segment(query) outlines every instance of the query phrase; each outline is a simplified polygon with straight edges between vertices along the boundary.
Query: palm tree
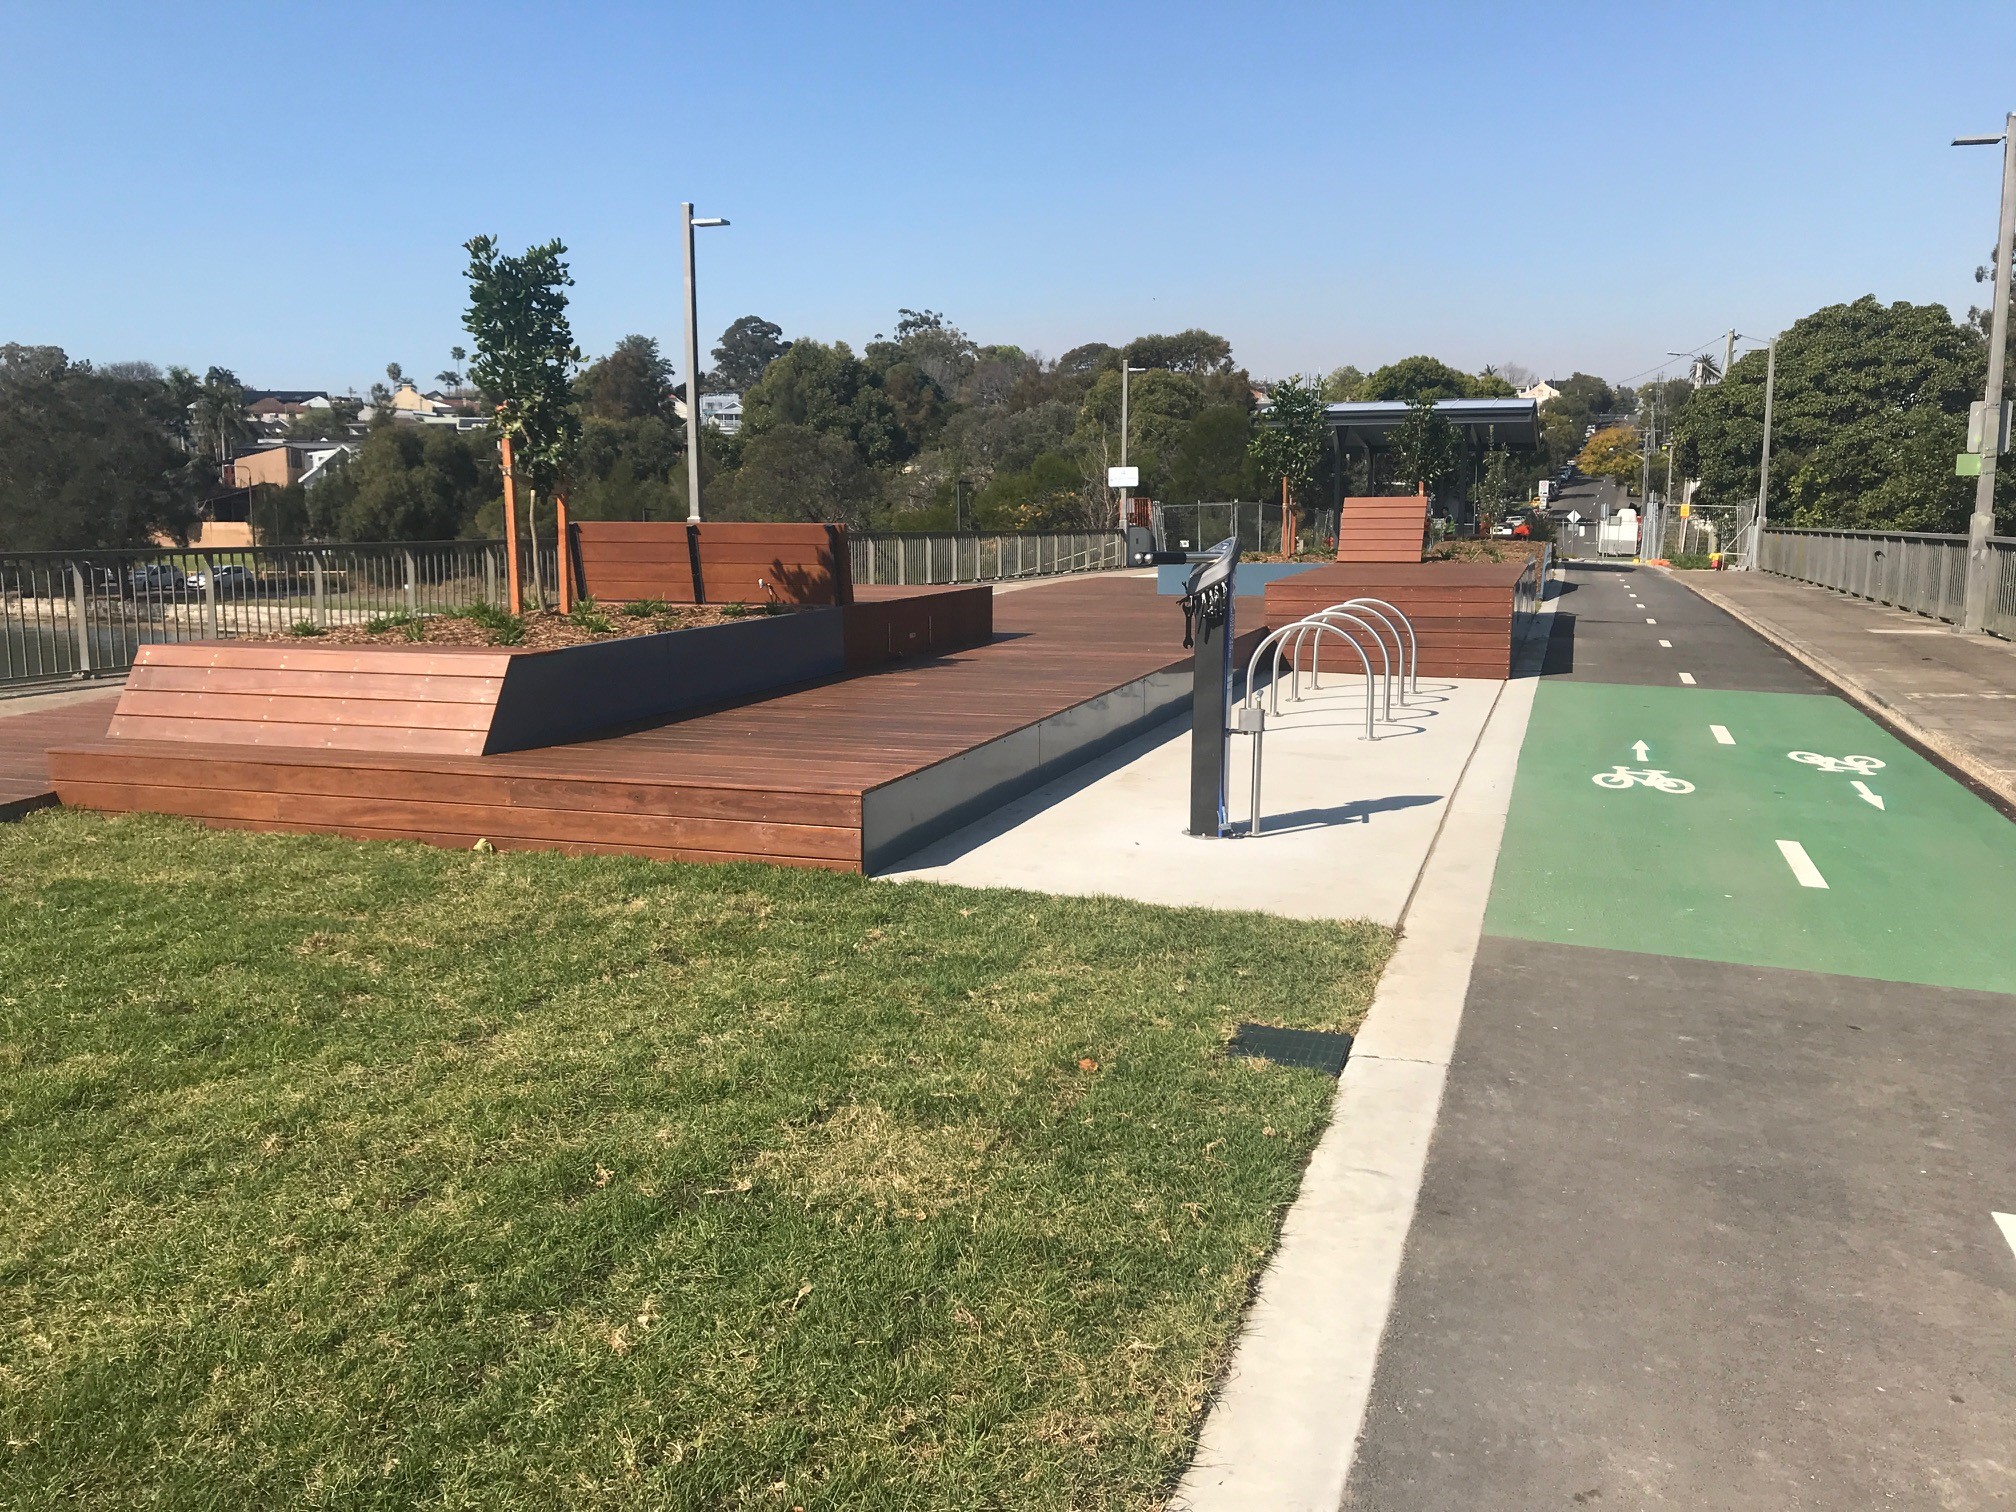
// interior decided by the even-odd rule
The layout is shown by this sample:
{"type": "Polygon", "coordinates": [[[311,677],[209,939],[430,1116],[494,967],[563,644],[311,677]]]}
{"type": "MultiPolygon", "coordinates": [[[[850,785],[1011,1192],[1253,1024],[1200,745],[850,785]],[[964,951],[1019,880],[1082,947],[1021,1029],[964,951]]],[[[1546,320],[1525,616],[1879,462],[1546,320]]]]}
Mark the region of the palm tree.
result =
{"type": "Polygon", "coordinates": [[[222,466],[230,462],[234,447],[250,433],[244,415],[244,389],[234,372],[212,366],[205,374],[193,404],[192,415],[196,441],[203,452],[222,466]]]}

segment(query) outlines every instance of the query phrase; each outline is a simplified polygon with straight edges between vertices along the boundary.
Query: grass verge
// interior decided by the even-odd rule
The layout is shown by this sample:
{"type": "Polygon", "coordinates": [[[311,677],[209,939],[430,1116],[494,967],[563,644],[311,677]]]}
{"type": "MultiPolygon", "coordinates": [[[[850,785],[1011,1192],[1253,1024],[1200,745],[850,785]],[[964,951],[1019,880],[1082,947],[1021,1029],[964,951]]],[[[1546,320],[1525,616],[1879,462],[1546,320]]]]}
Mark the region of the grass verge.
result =
{"type": "Polygon", "coordinates": [[[1391,946],[1387,930],[743,867],[703,867],[210,832],[172,820],[48,811],[0,833],[0,1419],[0,1506],[1140,1509],[1163,1497],[1329,1104],[1331,1081],[1222,1057],[1235,1021],[1352,1027],[1391,946]]]}

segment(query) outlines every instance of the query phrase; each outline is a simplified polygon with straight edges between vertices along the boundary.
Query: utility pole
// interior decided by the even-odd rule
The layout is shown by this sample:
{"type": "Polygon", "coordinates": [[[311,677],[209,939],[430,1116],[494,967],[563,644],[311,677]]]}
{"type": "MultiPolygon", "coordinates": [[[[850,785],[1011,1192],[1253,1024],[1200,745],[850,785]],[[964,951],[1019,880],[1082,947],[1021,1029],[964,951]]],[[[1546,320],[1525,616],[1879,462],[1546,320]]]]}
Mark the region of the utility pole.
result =
{"type": "Polygon", "coordinates": [[[1652,434],[1656,427],[1656,413],[1647,405],[1647,424],[1641,435],[1640,541],[1638,555],[1644,558],[1647,535],[1650,529],[1651,515],[1650,474],[1652,434]]]}
{"type": "Polygon", "coordinates": [[[1767,346],[1767,377],[1760,463],[1760,479],[1757,506],[1753,523],[1749,569],[1759,568],[1763,535],[1768,518],[1768,490],[1775,390],[1775,351],[1777,339],[1774,335],[1767,346]]]}
{"type": "Polygon", "coordinates": [[[1664,539],[1665,535],[1664,524],[1666,510],[1670,507],[1673,494],[1673,482],[1674,448],[1669,434],[1666,451],[1665,482],[1661,508],[1660,532],[1657,544],[1659,554],[1663,554],[1664,539]]]}
{"type": "Polygon", "coordinates": [[[1985,395],[1985,435],[1973,511],[1969,521],[1967,566],[1961,631],[1979,633],[1988,615],[1995,561],[1988,543],[1994,532],[1994,497],[1998,458],[2003,444],[2002,427],[2005,350],[2008,338],[2012,248],[2016,241],[2016,113],[2009,113],[2000,140],[2004,152],[1998,237],[1993,272],[1995,277],[1985,395]]]}
{"type": "Polygon", "coordinates": [[[1733,328],[1726,333],[1725,340],[1725,358],[1721,373],[1721,381],[1726,381],[1734,360],[1734,347],[1738,337],[1738,332],[1733,328]]]}

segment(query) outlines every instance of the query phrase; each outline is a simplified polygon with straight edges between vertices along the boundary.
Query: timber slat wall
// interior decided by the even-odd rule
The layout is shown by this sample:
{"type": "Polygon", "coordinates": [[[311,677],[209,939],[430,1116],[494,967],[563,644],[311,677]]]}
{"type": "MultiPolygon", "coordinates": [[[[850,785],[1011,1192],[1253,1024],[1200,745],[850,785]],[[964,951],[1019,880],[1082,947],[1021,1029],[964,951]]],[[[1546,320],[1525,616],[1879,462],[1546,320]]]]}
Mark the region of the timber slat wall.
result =
{"type": "Polygon", "coordinates": [[[219,642],[142,646],[118,703],[109,732],[114,738],[325,749],[348,748],[474,755],[481,752],[510,661],[509,651],[414,646],[391,648],[297,648],[219,642]]]}
{"type": "Polygon", "coordinates": [[[653,599],[675,603],[762,603],[772,601],[810,605],[844,604],[852,600],[845,527],[813,524],[576,522],[569,527],[578,583],[583,594],[609,603],[653,599]]]}
{"type": "MultiPolygon", "coordinates": [[[[49,755],[61,800],[81,807],[178,813],[218,826],[418,840],[465,849],[486,838],[498,847],[617,852],[680,860],[756,859],[858,871],[862,861],[862,795],[1157,671],[1186,666],[1180,607],[1143,579],[1078,580],[989,597],[996,637],[985,646],[900,662],[599,739],[485,757],[439,752],[326,751],[113,738],[54,751],[49,755]]],[[[1238,606],[1243,624],[1259,624],[1262,605],[1247,599],[1238,606]]]]}
{"type": "Polygon", "coordinates": [[[1342,501],[1336,563],[1420,563],[1425,545],[1428,501],[1424,495],[1350,497],[1342,501]]]}
{"type": "MultiPolygon", "coordinates": [[[[1334,565],[1274,581],[1265,590],[1267,622],[1270,630],[1357,596],[1384,599],[1406,614],[1414,627],[1422,676],[1504,679],[1511,673],[1514,591],[1525,563],[1410,563],[1334,565]]],[[[1348,660],[1350,653],[1333,641],[1322,649],[1325,662],[1334,666],[1340,652],[1348,660]]],[[[1304,647],[1304,665],[1314,656],[1314,647],[1304,647]]]]}

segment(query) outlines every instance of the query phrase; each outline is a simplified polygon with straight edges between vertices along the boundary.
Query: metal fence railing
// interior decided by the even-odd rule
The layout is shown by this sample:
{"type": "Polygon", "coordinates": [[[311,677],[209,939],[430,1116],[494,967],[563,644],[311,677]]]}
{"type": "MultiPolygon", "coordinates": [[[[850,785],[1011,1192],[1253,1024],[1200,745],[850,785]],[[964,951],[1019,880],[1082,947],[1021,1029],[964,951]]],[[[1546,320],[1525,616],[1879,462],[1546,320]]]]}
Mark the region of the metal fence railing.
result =
{"type": "MultiPolygon", "coordinates": [[[[83,553],[0,553],[0,687],[71,678],[123,674],[144,644],[223,638],[282,637],[303,620],[323,628],[403,613],[418,615],[508,600],[503,541],[454,542],[273,547],[202,551],[166,549],[112,550],[83,553]]],[[[550,592],[556,580],[554,548],[548,543],[540,551],[540,580],[550,592]]],[[[521,555],[527,600],[532,593],[530,550],[521,555]]]]}
{"type": "Polygon", "coordinates": [[[1125,564],[1125,539],[1120,531],[1044,533],[956,534],[905,533],[849,534],[853,582],[866,585],[976,583],[1120,568],[1125,564]]]}
{"type": "MultiPolygon", "coordinates": [[[[1959,535],[1768,528],[1763,531],[1758,566],[1764,570],[1948,622],[1958,622],[1963,605],[1967,557],[1967,538],[1959,535]]],[[[1994,574],[1983,628],[1999,636],[2016,639],[2016,538],[1990,537],[1989,546],[1994,558],[1994,574]]]]}

